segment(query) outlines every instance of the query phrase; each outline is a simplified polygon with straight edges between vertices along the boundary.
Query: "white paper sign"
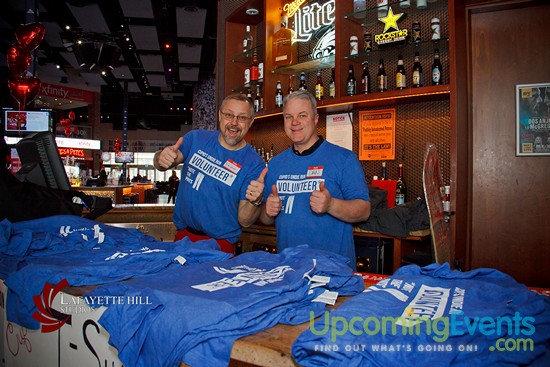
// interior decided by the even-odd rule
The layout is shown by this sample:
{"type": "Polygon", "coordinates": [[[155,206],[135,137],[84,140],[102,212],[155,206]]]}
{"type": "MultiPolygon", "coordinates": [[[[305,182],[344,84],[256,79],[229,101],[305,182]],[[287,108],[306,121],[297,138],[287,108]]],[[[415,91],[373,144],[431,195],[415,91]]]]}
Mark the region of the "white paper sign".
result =
{"type": "Polygon", "coordinates": [[[341,114],[331,115],[327,115],[326,120],[327,130],[326,137],[329,142],[347,149],[353,151],[353,146],[352,139],[353,131],[352,126],[351,115],[347,113],[343,113],[341,114]]]}

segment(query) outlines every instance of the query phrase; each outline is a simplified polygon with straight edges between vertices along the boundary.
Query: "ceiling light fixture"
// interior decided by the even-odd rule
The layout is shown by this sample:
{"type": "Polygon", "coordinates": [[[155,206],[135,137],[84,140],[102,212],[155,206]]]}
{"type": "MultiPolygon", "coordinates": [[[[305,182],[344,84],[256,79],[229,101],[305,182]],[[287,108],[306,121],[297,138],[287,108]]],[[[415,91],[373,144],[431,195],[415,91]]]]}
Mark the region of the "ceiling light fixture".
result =
{"type": "Polygon", "coordinates": [[[254,16],[259,14],[259,10],[255,8],[250,8],[246,10],[246,14],[253,16],[254,16]]]}

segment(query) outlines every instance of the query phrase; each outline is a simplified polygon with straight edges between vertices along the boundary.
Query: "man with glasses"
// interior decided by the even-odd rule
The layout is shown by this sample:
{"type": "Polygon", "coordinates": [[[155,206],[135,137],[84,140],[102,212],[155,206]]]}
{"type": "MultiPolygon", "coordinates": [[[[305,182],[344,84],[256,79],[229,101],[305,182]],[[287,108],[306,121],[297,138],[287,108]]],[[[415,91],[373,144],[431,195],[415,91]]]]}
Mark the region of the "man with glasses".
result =
{"type": "Polygon", "coordinates": [[[269,170],[266,177],[264,195],[266,199],[260,218],[265,224],[275,223],[277,235],[277,248],[279,252],[286,248],[306,244],[311,248],[322,249],[338,253],[350,259],[350,266],[355,269],[356,258],[353,237],[353,223],[367,220],[371,210],[369,195],[364,173],[356,155],[351,151],[328,142],[317,134],[318,116],[315,99],[307,90],[300,90],[286,96],[283,102],[284,131],[294,144],[269,162],[269,170]]]}
{"type": "Polygon", "coordinates": [[[219,121],[220,129],[216,131],[194,130],[179,138],[175,144],[155,153],[154,167],[163,171],[184,163],[181,173],[181,178],[173,215],[174,224],[178,230],[175,241],[188,236],[191,241],[212,238],[217,241],[222,251],[234,253],[234,245],[241,233],[241,227],[251,226],[258,218],[262,201],[263,181],[267,170],[262,159],[244,139],[253,122],[254,110],[252,101],[242,94],[231,94],[224,99],[219,110],[219,121]]]}

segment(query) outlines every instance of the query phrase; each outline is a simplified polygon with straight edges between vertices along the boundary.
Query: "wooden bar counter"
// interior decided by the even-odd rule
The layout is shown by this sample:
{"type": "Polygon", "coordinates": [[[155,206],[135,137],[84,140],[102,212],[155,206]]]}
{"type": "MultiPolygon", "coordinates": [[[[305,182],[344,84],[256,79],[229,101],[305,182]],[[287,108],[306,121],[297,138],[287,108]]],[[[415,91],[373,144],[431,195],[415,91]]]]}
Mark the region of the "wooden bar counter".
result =
{"type": "Polygon", "coordinates": [[[134,194],[138,194],[139,198],[138,202],[141,204],[146,203],[145,196],[146,189],[147,190],[153,189],[156,186],[152,183],[137,183],[133,185],[132,184],[131,192],[134,194]]]}
{"type": "Polygon", "coordinates": [[[71,188],[74,190],[80,191],[88,195],[102,197],[111,198],[113,204],[122,204],[124,203],[123,199],[124,195],[128,195],[132,193],[132,185],[124,185],[116,186],[76,186],[71,188]]]}

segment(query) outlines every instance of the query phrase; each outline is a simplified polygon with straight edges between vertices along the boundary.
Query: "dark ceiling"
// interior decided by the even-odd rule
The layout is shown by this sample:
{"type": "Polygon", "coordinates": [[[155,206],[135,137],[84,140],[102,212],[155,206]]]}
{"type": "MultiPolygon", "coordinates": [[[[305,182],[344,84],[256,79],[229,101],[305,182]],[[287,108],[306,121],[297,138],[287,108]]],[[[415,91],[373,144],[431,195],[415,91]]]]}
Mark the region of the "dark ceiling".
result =
{"type": "MultiPolygon", "coordinates": [[[[34,0],[0,0],[0,55],[1,83],[5,85],[9,74],[6,61],[6,53],[9,47],[16,43],[15,30],[21,24],[41,22],[46,30],[44,39],[35,52],[34,75],[52,84],[66,83],[73,88],[94,88],[102,91],[102,99],[107,96],[115,101],[121,100],[125,86],[135,105],[157,103],[167,106],[188,108],[192,106],[193,88],[198,81],[215,73],[216,63],[216,46],[217,0],[34,0]],[[104,50],[101,59],[96,58],[99,49],[104,50]]],[[[50,106],[63,109],[69,106],[50,106]]]]}

